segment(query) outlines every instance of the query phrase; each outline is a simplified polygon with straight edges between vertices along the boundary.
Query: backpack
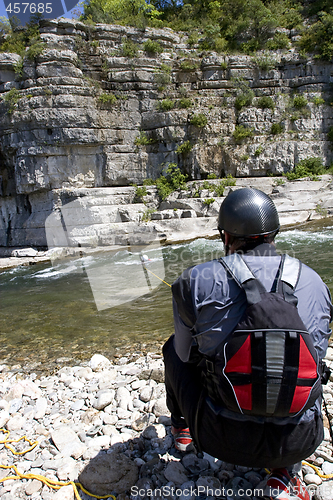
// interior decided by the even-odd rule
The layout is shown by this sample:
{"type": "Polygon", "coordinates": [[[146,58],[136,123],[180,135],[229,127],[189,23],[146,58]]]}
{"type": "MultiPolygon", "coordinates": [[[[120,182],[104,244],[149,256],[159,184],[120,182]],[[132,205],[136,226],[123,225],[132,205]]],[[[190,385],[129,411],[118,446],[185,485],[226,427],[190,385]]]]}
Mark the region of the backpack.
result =
{"type": "Polygon", "coordinates": [[[205,384],[209,396],[217,403],[222,401],[223,406],[234,412],[261,417],[289,417],[299,415],[312,406],[321,394],[320,362],[311,338],[297,311],[297,299],[293,293],[298,280],[301,262],[286,255],[282,256],[280,265],[271,291],[267,292],[263,285],[255,276],[239,254],[235,253],[219,260],[230,275],[245,292],[247,301],[247,308],[243,317],[225,341],[218,346],[217,353],[213,358],[206,358],[204,373],[205,384]]]}

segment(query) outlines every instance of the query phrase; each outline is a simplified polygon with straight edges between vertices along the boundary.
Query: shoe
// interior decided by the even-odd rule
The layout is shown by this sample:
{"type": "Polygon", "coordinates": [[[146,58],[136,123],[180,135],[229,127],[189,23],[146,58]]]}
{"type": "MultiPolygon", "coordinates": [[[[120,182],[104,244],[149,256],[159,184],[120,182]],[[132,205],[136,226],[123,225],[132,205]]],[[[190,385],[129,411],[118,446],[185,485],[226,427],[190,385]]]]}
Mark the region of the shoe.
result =
{"type": "Polygon", "coordinates": [[[274,469],[268,478],[264,492],[264,498],[268,500],[310,500],[309,493],[299,477],[296,475],[291,477],[286,468],[274,469]]]}
{"type": "Polygon", "coordinates": [[[171,426],[171,434],[173,435],[174,439],[174,443],[175,447],[178,451],[185,452],[193,451],[194,450],[194,446],[192,438],[190,434],[189,428],[177,428],[173,426],[171,426]]]}

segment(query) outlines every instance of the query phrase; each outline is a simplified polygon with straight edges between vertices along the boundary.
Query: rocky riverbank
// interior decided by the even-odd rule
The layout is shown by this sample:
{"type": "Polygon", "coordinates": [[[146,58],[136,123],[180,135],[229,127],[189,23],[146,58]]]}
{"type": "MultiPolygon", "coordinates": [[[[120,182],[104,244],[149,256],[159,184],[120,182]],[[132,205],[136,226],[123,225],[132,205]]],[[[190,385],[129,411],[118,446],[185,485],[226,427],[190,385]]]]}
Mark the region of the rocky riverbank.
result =
{"type": "MultiPolygon", "coordinates": [[[[31,451],[29,442],[22,441],[10,444],[16,452],[29,451],[21,455],[14,455],[5,443],[0,445],[0,464],[7,467],[16,466],[21,477],[2,481],[14,473],[14,469],[0,467],[0,496],[2,500],[34,499],[39,500],[87,500],[91,497],[79,488],[76,498],[73,486],[68,481],[80,482],[85,489],[96,497],[138,500],[146,500],[151,497],[178,500],[200,499],[249,500],[260,498],[260,492],[264,486],[267,472],[228,464],[204,454],[189,453],[184,455],[175,450],[170,430],[170,416],[165,402],[164,371],[161,355],[150,353],[136,358],[123,357],[112,363],[104,356],[94,355],[88,363],[72,367],[64,367],[55,374],[39,376],[33,373],[14,372],[9,366],[0,365],[0,427],[2,431],[1,441],[17,439],[25,435],[32,443],[39,442],[31,451]],[[51,482],[60,489],[53,489],[46,485],[43,478],[51,482]]],[[[308,465],[303,464],[302,475],[315,500],[331,500],[333,496],[333,479],[322,478],[308,465]]],[[[326,428],[324,441],[312,456],[308,458],[308,463],[317,467],[320,474],[328,475],[333,473],[333,451],[328,428],[326,428]]],[[[333,382],[329,381],[324,391],[329,413],[333,416],[333,382]]],[[[333,348],[329,347],[326,362],[333,367],[333,348]]]]}
{"type": "Polygon", "coordinates": [[[155,186],[144,187],[143,203],[135,203],[136,188],[132,186],[118,188],[76,189],[75,200],[61,208],[61,217],[57,211],[48,218],[42,230],[47,233],[48,249],[36,247],[0,247],[0,269],[51,261],[64,257],[87,255],[97,251],[112,251],[127,247],[128,243],[136,245],[143,241],[147,244],[155,240],[163,244],[171,244],[203,237],[210,238],[218,237],[217,220],[220,205],[230,190],[245,187],[252,187],[262,190],[272,198],[278,210],[282,230],[291,227],[301,227],[308,223],[330,220],[333,214],[332,175],[321,175],[316,181],[306,178],[289,181],[284,178],[267,177],[247,178],[236,178],[234,186],[226,186],[223,196],[211,197],[222,179],[188,182],[185,189],[175,191],[161,202],[155,186]]]}

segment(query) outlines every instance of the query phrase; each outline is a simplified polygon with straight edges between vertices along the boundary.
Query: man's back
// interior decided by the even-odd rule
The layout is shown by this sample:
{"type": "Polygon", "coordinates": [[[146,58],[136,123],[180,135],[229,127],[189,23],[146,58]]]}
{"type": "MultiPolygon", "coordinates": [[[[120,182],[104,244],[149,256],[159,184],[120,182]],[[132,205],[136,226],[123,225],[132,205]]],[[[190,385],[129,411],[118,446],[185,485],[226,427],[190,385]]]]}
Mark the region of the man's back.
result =
{"type": "MultiPolygon", "coordinates": [[[[190,353],[189,348],[192,343],[193,338],[196,338],[200,346],[199,350],[204,354],[211,355],[216,353],[215,349],[228,335],[235,327],[243,315],[247,306],[245,293],[230,276],[218,260],[214,260],[198,265],[182,274],[173,285],[174,311],[178,314],[182,324],[175,317],[175,344],[176,352],[183,361],[188,361],[190,353]],[[186,301],[186,313],[184,307],[186,301]],[[187,330],[184,324],[189,327],[187,330]]],[[[329,324],[330,320],[330,297],[327,287],[316,272],[302,263],[300,274],[294,294],[298,300],[297,308],[300,316],[311,336],[320,358],[324,356],[326,351],[330,334],[329,324]]],[[[281,259],[272,245],[265,244],[258,246],[255,252],[244,253],[243,258],[253,273],[260,281],[268,292],[272,287],[281,259]]]]}

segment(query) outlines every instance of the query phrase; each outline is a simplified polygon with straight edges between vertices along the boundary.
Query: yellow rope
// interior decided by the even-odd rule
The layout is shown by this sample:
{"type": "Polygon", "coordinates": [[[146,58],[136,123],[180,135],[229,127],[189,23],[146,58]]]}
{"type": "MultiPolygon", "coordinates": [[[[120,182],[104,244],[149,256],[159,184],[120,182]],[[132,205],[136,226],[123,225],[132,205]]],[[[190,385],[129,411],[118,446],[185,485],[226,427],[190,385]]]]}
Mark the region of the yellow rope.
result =
{"type": "Polygon", "coordinates": [[[22,455],[33,450],[37,445],[38,443],[37,441],[33,442],[30,440],[25,436],[22,437],[16,440],[13,439],[9,440],[8,437],[10,433],[9,431],[4,429],[0,429],[0,432],[2,432],[5,434],[7,434],[7,438],[3,440],[0,440],[0,444],[4,444],[4,446],[8,449],[15,455],[22,455]],[[31,447],[21,452],[19,452],[15,451],[13,447],[9,444],[7,443],[17,443],[22,440],[23,440],[29,443],[31,447]]]}
{"type": "MultiPolygon", "coordinates": [[[[306,465],[314,469],[318,476],[323,479],[331,479],[333,478],[333,474],[322,474],[317,467],[310,463],[306,461],[302,461],[302,465],[306,465]]],[[[269,475],[271,472],[271,470],[265,468],[265,470],[269,475]]]]}
{"type": "MultiPolygon", "coordinates": [[[[55,489],[59,489],[64,486],[72,485],[76,499],[81,500],[78,492],[78,488],[83,491],[87,495],[97,499],[105,499],[110,497],[114,500],[116,500],[115,496],[110,494],[102,496],[95,495],[87,491],[80,483],[72,481],[64,482],[60,481],[56,481],[49,479],[44,476],[36,474],[24,474],[20,473],[15,465],[8,466],[0,465],[0,468],[5,469],[13,469],[16,475],[8,476],[2,479],[0,479],[0,483],[3,483],[4,481],[16,479],[34,479],[38,480],[50,488],[55,489]]],[[[6,448],[10,450],[14,455],[22,455],[30,451],[36,447],[38,443],[37,441],[32,442],[25,436],[22,437],[16,440],[13,439],[9,440],[8,437],[10,433],[7,429],[0,429],[0,431],[7,435],[6,439],[0,440],[0,444],[4,444],[6,448]],[[30,444],[29,448],[21,452],[17,452],[7,443],[16,443],[22,440],[26,441],[30,444]]]]}
{"type": "Polygon", "coordinates": [[[145,266],[143,266],[144,268],[145,269],[152,274],[161,281],[170,287],[171,287],[171,285],[159,277],[145,266]]]}
{"type": "Polygon", "coordinates": [[[310,467],[315,470],[315,471],[320,478],[327,479],[331,479],[333,478],[333,474],[322,474],[317,467],[312,464],[311,464],[306,461],[304,461],[301,463],[310,467]]]}

